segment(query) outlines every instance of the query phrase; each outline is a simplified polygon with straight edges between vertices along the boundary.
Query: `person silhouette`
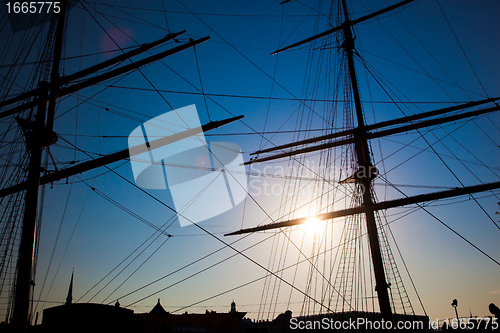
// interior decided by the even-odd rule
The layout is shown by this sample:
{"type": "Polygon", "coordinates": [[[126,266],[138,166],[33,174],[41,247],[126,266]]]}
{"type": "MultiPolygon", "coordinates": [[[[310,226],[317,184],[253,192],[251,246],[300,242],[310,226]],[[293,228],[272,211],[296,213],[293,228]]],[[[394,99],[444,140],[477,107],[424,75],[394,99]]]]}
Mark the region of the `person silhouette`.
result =
{"type": "MultiPolygon", "coordinates": [[[[490,303],[488,308],[489,308],[490,313],[494,315],[497,320],[497,324],[500,320],[500,308],[493,303],[490,303]]],[[[497,327],[493,327],[494,332],[495,331],[499,331],[500,329],[497,327]]]]}
{"type": "Polygon", "coordinates": [[[495,305],[494,303],[490,303],[489,306],[489,310],[491,314],[495,315],[496,318],[500,318],[500,308],[495,305]]]}

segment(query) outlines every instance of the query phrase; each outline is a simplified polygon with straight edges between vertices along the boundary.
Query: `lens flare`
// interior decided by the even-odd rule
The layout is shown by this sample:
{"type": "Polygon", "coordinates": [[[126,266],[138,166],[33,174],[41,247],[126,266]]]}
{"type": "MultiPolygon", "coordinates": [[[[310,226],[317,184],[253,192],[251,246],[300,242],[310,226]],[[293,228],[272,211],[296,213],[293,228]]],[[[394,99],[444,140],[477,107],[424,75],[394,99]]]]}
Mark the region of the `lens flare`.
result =
{"type": "Polygon", "coordinates": [[[309,217],[304,224],[306,230],[309,231],[315,232],[319,230],[322,224],[320,223],[321,221],[317,218],[313,216],[314,217],[309,217]]]}

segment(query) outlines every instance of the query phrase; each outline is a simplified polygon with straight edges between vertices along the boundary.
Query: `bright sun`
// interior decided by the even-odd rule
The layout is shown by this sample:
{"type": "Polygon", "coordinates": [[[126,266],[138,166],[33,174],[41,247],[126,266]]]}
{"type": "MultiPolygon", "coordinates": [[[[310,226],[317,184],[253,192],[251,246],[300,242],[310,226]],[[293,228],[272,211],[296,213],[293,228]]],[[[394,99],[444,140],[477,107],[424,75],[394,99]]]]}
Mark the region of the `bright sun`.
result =
{"type": "Polygon", "coordinates": [[[315,217],[309,217],[304,224],[306,229],[309,231],[315,232],[316,231],[320,228],[321,224],[319,219],[315,217]]]}

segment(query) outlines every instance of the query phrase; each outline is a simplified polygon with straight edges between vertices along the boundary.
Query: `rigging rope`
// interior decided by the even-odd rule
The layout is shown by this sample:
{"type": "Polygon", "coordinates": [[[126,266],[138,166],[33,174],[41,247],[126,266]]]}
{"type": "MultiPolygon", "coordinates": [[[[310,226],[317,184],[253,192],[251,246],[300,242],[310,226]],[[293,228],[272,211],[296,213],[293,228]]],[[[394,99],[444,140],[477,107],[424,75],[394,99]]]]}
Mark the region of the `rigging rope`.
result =
{"type": "MultiPolygon", "coordinates": [[[[423,207],[425,206],[421,204],[416,203],[418,207],[423,210],[448,229],[463,240],[489,259],[495,263],[500,266],[500,262],[499,262],[486,253],[463,236],[446,224],[440,219],[436,216],[423,207]]],[[[406,197],[408,197],[408,196],[396,187],[395,187],[391,185],[393,188],[406,197]]],[[[382,179],[390,184],[390,183],[387,179],[383,178],[382,179]]]]}
{"type": "Polygon", "coordinates": [[[193,46],[194,56],[195,54],[195,59],[197,67],[200,84],[201,90],[201,94],[202,94],[206,110],[209,122],[211,122],[210,116],[207,103],[202,80],[201,75],[201,73],[198,60],[196,49],[196,46],[193,46]]]}

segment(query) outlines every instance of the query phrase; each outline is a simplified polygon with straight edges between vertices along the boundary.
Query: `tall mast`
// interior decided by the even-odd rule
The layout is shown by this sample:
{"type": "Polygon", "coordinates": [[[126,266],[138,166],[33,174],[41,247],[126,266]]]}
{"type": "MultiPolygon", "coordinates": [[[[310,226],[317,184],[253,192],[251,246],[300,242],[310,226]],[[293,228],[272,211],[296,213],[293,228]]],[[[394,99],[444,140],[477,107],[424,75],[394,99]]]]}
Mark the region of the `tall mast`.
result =
{"type": "Polygon", "coordinates": [[[47,113],[47,122],[46,129],[48,136],[53,130],[55,113],[56,99],[57,101],[56,94],[60,87],[59,80],[59,71],[61,59],[63,43],[64,32],[64,28],[66,20],[67,10],[67,6],[68,0],[63,0],[61,3],[61,7],[60,14],[56,30],[56,37],[54,47],[54,54],[52,66],[51,77],[51,84],[49,97],[49,101],[47,113]]]}
{"type": "MultiPolygon", "coordinates": [[[[28,176],[28,188],[25,195],[25,202],[21,241],[19,251],[19,258],[17,266],[17,276],[15,288],[15,296],[13,318],[14,332],[26,332],[28,322],[29,308],[30,290],[34,284],[32,280],[32,270],[36,225],[38,210],[40,168],[42,160],[43,142],[45,127],[46,103],[41,99],[36,111],[36,118],[33,131],[26,138],[26,142],[31,154],[30,158],[28,176]]],[[[45,97],[48,93],[47,82],[40,82],[39,87],[41,91],[41,97],[45,97]]]]}
{"type": "Polygon", "coordinates": [[[40,91],[34,128],[31,134],[25,138],[31,154],[28,175],[28,188],[26,192],[25,204],[17,273],[13,318],[14,332],[26,332],[29,319],[30,292],[34,285],[32,274],[37,215],[38,215],[38,205],[42,156],[44,147],[54,143],[53,128],[55,104],[56,100],[55,94],[58,89],[59,71],[67,6],[67,0],[63,0],[57,20],[50,88],[50,94],[46,82],[40,82],[39,87],[40,91]],[[48,116],[46,127],[46,100],[48,96],[49,102],[48,116]]]}
{"type": "MultiPolygon", "coordinates": [[[[343,31],[344,37],[343,48],[348,60],[349,76],[356,111],[357,127],[344,133],[339,133],[333,137],[352,135],[353,140],[347,139],[334,142],[340,145],[354,143],[358,169],[353,177],[357,182],[362,192],[363,204],[357,212],[351,211],[342,216],[364,213],[365,217],[376,284],[375,289],[378,297],[380,313],[384,320],[392,321],[392,314],[388,290],[378,236],[377,226],[374,213],[375,209],[372,194],[372,181],[375,177],[377,172],[371,161],[368,144],[369,136],[368,129],[364,122],[363,113],[354,62],[354,39],[352,35],[351,26],[407,4],[414,0],[405,0],[381,10],[364,16],[353,21],[350,20],[346,2],[342,0],[342,8],[345,21],[339,26],[273,52],[275,54],[312,41],[338,31],[343,31]]],[[[233,235],[257,231],[265,227],[278,228],[296,222],[292,220],[266,226],[246,229],[228,234],[233,235]]],[[[247,164],[269,160],[306,152],[299,149],[298,150],[259,159],[250,160],[247,164]]],[[[322,144],[311,149],[323,149],[322,144]]],[[[267,150],[281,149],[286,146],[282,146],[267,150]]],[[[319,142],[328,138],[318,138],[319,142]]],[[[307,143],[316,142],[314,138],[307,143]]],[[[290,147],[295,146],[289,143],[290,147]]]]}
{"type": "MultiPolygon", "coordinates": [[[[31,97],[36,97],[32,101],[13,107],[0,113],[0,118],[16,114],[21,111],[36,107],[35,121],[18,119],[19,124],[25,133],[27,149],[30,155],[28,175],[26,182],[12,186],[7,194],[11,194],[26,189],[23,221],[15,288],[14,310],[12,320],[13,332],[20,333],[26,333],[29,321],[30,294],[34,286],[33,275],[34,249],[40,185],[46,183],[40,175],[43,149],[57,142],[57,137],[53,130],[55,107],[57,98],[80,90],[98,83],[139,68],[176,53],[204,42],[211,37],[206,37],[194,40],[135,62],[87,79],[61,90],[61,84],[66,84],[77,78],[81,78],[94,73],[99,70],[135,56],[176,37],[186,32],[172,33],[156,41],[142,46],[134,50],[67,77],[60,77],[59,72],[67,11],[67,0],[61,2],[53,50],[53,57],[51,77],[51,83],[41,81],[36,89],[1,103],[0,107],[9,105],[31,97]]],[[[76,169],[64,169],[55,173],[54,181],[129,157],[128,149],[82,165],[76,165],[76,169]]],[[[159,147],[208,130],[214,129],[242,118],[241,116],[223,120],[211,122],[198,128],[191,129],[163,138],[152,141],[159,147]]]]}
{"type": "Polygon", "coordinates": [[[354,132],[355,149],[358,167],[358,174],[357,178],[362,192],[364,210],[372,260],[376,284],[375,289],[377,293],[380,311],[382,318],[386,320],[392,320],[392,314],[389,297],[388,290],[378,236],[377,227],[374,214],[372,194],[372,181],[375,175],[374,168],[371,162],[370,154],[367,139],[367,132],[364,121],[363,113],[355,69],[353,56],[354,44],[349,16],[345,0],[342,0],[342,4],[345,21],[342,25],[345,39],[342,46],[347,56],[349,72],[356,112],[357,120],[357,127],[354,132]]]}
{"type": "Polygon", "coordinates": [[[357,123],[356,128],[345,130],[272,147],[260,150],[249,155],[258,155],[243,164],[247,165],[274,160],[350,144],[354,145],[358,169],[350,179],[354,179],[362,190],[363,204],[343,210],[335,210],[306,217],[276,222],[238,230],[224,235],[226,236],[239,235],[305,224],[313,218],[320,221],[361,214],[365,215],[371,255],[373,265],[380,312],[383,319],[390,322],[394,319],[391,308],[387,282],[380,247],[374,212],[391,208],[471,194],[500,188],[500,182],[495,182],[471,186],[465,186],[445,191],[421,194],[413,196],[380,202],[375,202],[372,196],[372,182],[378,172],[371,162],[368,140],[458,120],[473,117],[492,112],[498,112],[500,108],[496,102],[500,97],[486,99],[404,117],[369,125],[365,125],[354,62],[354,51],[355,47],[351,27],[412,2],[414,0],[406,0],[356,19],[350,20],[345,0],[341,0],[344,22],[340,25],[300,41],[274,51],[272,55],[303,45],[337,32],[342,31],[344,35],[344,41],[341,46],[347,56],[349,75],[356,113],[357,123]],[[472,107],[481,105],[493,102],[496,106],[474,111],[462,112],[449,116],[430,119],[429,118],[472,107]],[[259,154],[264,154],[277,151],[277,154],[259,157],[259,154]]]}

